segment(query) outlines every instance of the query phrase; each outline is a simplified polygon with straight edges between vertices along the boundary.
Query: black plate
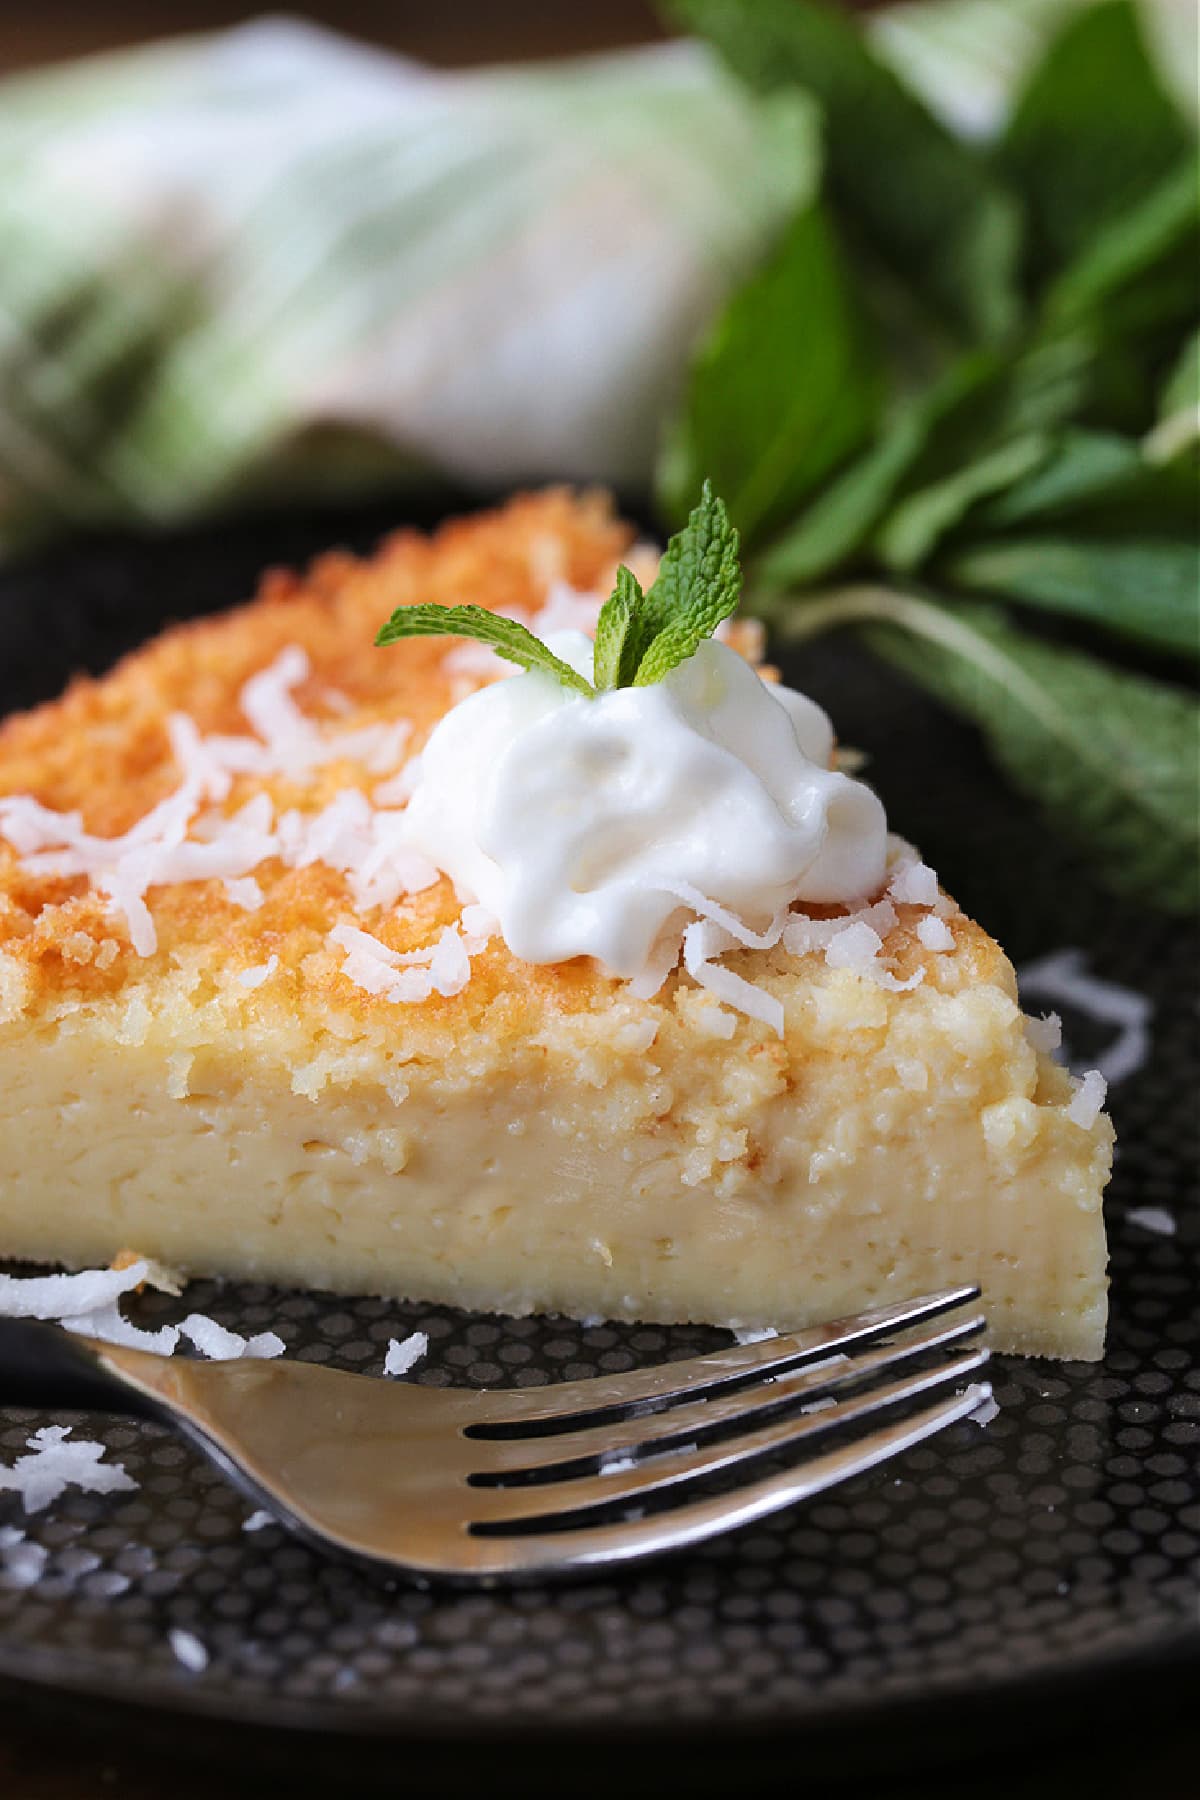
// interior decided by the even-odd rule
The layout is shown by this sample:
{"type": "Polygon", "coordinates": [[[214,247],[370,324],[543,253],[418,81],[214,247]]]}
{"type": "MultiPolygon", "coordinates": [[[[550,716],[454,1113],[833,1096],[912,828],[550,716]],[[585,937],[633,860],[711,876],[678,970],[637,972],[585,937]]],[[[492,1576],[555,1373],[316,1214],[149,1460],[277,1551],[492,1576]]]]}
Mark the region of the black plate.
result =
{"type": "MultiPolygon", "coordinates": [[[[1110,1094],[1121,1146],[1107,1210],[1114,1263],[1109,1353],[1101,1366],[999,1359],[994,1374],[1000,1413],[985,1429],[968,1422],[874,1476],[698,1552],[613,1581],[485,1596],[415,1592],[321,1559],[274,1528],[243,1532],[246,1507],[201,1460],[166,1434],[124,1422],[82,1421],[137,1478],[137,1493],[105,1499],[74,1495],[27,1521],[0,1495],[0,1523],[18,1523],[51,1553],[42,1579],[23,1591],[0,1578],[0,1674],[12,1681],[224,1718],[418,1740],[517,1732],[531,1743],[595,1731],[799,1733],[861,1756],[872,1723],[964,1717],[963,1701],[1097,1695],[1103,1680],[1190,1675],[1200,1652],[1200,1215],[1196,1203],[1195,935],[1186,927],[1108,898],[992,772],[974,736],[849,643],[822,644],[787,665],[788,676],[829,707],[844,740],[865,746],[895,827],[920,842],[953,891],[1022,964],[1075,947],[1092,975],[1145,996],[1152,1006],[1149,1059],[1110,1094]],[[168,1632],[193,1632],[210,1652],[201,1674],[176,1661],[168,1632]],[[1156,1235],[1129,1215],[1164,1208],[1176,1233],[1156,1235]]],[[[392,520],[374,512],[264,518],[153,541],[103,540],[55,552],[0,576],[0,711],[55,693],[73,668],[101,668],[168,618],[208,609],[248,591],[260,565],[304,556],[334,538],[364,546],[392,520]]],[[[378,1373],[388,1337],[421,1328],[432,1340],[416,1380],[496,1386],[614,1371],[726,1341],[715,1331],[472,1318],[447,1309],[195,1283],[186,1303],[242,1330],[279,1328],[293,1356],[378,1373]]],[[[1079,1066],[1110,1053],[1118,1026],[1060,1005],[1079,1066]]],[[[0,1411],[0,1459],[11,1462],[41,1418],[0,1411]]],[[[177,1303],[150,1297],[142,1312],[168,1318],[177,1303]]]]}

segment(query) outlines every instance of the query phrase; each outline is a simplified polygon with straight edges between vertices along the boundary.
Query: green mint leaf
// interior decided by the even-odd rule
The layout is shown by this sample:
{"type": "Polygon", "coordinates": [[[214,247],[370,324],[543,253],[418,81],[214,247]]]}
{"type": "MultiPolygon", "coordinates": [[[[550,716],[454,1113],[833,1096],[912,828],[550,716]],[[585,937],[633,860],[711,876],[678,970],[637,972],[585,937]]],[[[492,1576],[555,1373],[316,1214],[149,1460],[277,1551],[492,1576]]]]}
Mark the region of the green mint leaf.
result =
{"type": "MultiPolygon", "coordinates": [[[[1187,534],[1194,526],[1196,514],[1196,471],[1185,454],[1187,446],[1182,436],[1172,453],[1166,444],[1156,460],[1150,444],[1112,433],[1069,426],[1057,434],[1053,453],[1038,469],[974,511],[972,518],[973,533],[990,536],[997,531],[1032,526],[1035,532],[1058,531],[1060,535],[1084,533],[1112,538],[1119,532],[1176,536],[1187,534]]],[[[1193,430],[1197,408],[1193,405],[1193,430]]]]}
{"type": "Polygon", "coordinates": [[[952,554],[941,567],[941,574],[959,588],[983,592],[1080,619],[1149,646],[1195,659],[1200,656],[1200,620],[1197,615],[1197,598],[1200,594],[1200,550],[1190,538],[1152,538],[1140,540],[1124,537],[1112,538],[1033,537],[970,545],[952,554]]]}
{"type": "Polygon", "coordinates": [[[1187,155],[1137,202],[1094,231],[1053,282],[1045,301],[1046,317],[1058,323],[1098,317],[1110,338],[1116,327],[1128,322],[1132,303],[1136,330],[1181,318],[1190,323],[1195,313],[1195,268],[1200,249],[1200,192],[1192,153],[1187,155]]]}
{"type": "Polygon", "coordinates": [[[977,604],[939,604],[883,589],[852,590],[796,608],[791,630],[795,638],[838,626],[867,626],[870,646],[981,728],[996,758],[1019,789],[1031,796],[1059,828],[1096,862],[1112,888],[1136,893],[1169,910],[1185,912],[1196,906],[1200,848],[1200,708],[1192,695],[1076,652],[1042,643],[1011,625],[999,609],[977,604]]]}
{"type": "Polygon", "coordinates": [[[594,658],[594,681],[597,692],[631,684],[636,669],[631,665],[631,630],[644,605],[645,596],[637,579],[624,564],[617,569],[614,590],[601,610],[595,635],[594,658]]]}
{"type": "Polygon", "coordinates": [[[918,396],[898,408],[871,445],[825,488],[789,529],[780,534],[753,566],[756,592],[773,595],[786,587],[813,582],[843,564],[865,543],[906,476],[928,444],[936,426],[995,373],[995,359],[987,352],[962,358],[918,396]]]}
{"type": "Polygon", "coordinates": [[[742,580],[739,558],[739,534],[731,524],[723,501],[714,496],[710,482],[705,481],[700,499],[685,527],[669,540],[655,581],[648,591],[630,634],[630,654],[637,657],[631,685],[644,686],[656,682],[689,656],[738,606],[742,580]]]}
{"type": "Polygon", "coordinates": [[[551,675],[564,686],[585,695],[594,695],[593,687],[567,664],[558,658],[531,632],[515,621],[473,605],[451,606],[426,604],[398,608],[380,630],[375,641],[378,646],[388,646],[407,638],[429,635],[450,635],[470,638],[487,645],[499,655],[528,671],[538,671],[551,675]]]}
{"type": "Polygon", "coordinates": [[[1186,342],[1160,394],[1158,422],[1144,444],[1146,455],[1156,464],[1167,463],[1200,439],[1200,328],[1186,342]]]}
{"type": "Polygon", "coordinates": [[[1051,453],[1052,441],[1046,433],[1036,432],[1015,437],[973,459],[950,474],[910,494],[897,506],[878,533],[875,545],[884,564],[900,572],[912,571],[924,562],[942,538],[961,521],[978,501],[1003,491],[1044,464],[1051,453]]]}
{"type": "Polygon", "coordinates": [[[658,470],[658,498],[669,518],[681,519],[704,474],[711,474],[747,544],[789,520],[809,493],[868,438],[879,406],[878,361],[869,347],[828,222],[816,205],[800,213],[768,264],[741,288],[704,341],[694,361],[681,414],[666,438],[658,470]]]}
{"type": "Polygon", "coordinates": [[[1188,150],[1191,133],[1162,86],[1146,51],[1132,0],[1106,0],[1072,15],[1024,86],[996,154],[997,167],[1019,190],[1029,211],[1034,276],[1042,279],[1084,251],[1097,232],[1117,220],[1151,191],[1188,150]]]}
{"type": "MultiPolygon", "coordinates": [[[[972,498],[955,485],[963,470],[982,462],[985,468],[969,478],[984,492],[1034,459],[1031,448],[1010,452],[1009,446],[1056,427],[1079,407],[1092,383],[1096,348],[1090,333],[1063,333],[1007,359],[985,350],[960,358],[915,398],[899,405],[873,445],[841,474],[753,566],[755,592],[770,598],[792,584],[810,582],[851,561],[865,558],[868,541],[889,509],[902,507],[910,496],[924,496],[930,504],[923,524],[919,509],[912,527],[926,537],[942,511],[950,524],[972,498]]],[[[914,553],[901,538],[897,561],[910,562],[914,553]]],[[[927,540],[931,545],[940,535],[940,525],[927,540]]]]}
{"type": "Polygon", "coordinates": [[[1005,528],[1034,521],[1067,517],[1106,501],[1146,468],[1139,444],[1123,436],[1068,427],[1059,435],[1052,452],[1038,467],[980,508],[977,517],[985,528],[1005,528]]]}
{"type": "Polygon", "coordinates": [[[1021,309],[1016,283],[1021,221],[1016,203],[977,153],[951,135],[870,49],[859,27],[833,7],[800,0],[663,0],[663,9],[673,20],[709,39],[745,81],[765,92],[791,87],[812,94],[823,106],[829,197],[855,237],[920,296],[960,341],[999,341],[1014,327],[1021,309]]]}

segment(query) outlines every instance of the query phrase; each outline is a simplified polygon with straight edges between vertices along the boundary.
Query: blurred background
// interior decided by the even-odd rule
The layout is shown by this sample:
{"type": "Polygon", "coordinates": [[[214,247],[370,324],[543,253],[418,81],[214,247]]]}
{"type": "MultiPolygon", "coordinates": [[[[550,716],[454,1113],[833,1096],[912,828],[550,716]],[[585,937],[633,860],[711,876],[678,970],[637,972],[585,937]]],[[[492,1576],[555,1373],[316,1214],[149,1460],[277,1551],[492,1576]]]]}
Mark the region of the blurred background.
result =
{"type": "MultiPolygon", "coordinates": [[[[326,0],[321,4],[289,8],[291,14],[417,58],[448,66],[590,50],[652,40],[667,33],[649,0],[611,0],[605,4],[563,4],[561,0],[462,0],[438,8],[403,0],[388,5],[385,0],[326,0]]],[[[216,30],[240,23],[264,10],[226,0],[123,0],[52,0],[44,6],[0,8],[0,70],[13,70],[138,43],[169,34],[216,30]]]]}

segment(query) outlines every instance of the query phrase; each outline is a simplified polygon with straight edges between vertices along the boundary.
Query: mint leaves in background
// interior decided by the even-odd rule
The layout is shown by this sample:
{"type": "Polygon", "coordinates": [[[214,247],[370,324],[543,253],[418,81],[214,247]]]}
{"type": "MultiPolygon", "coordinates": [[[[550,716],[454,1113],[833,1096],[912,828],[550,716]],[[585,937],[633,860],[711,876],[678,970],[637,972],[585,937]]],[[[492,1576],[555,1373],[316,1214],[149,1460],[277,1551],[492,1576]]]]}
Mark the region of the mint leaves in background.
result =
{"type": "Polygon", "coordinates": [[[665,442],[660,469],[659,494],[673,519],[683,516],[704,479],[711,478],[728,503],[744,536],[761,535],[786,523],[809,492],[867,440],[877,421],[882,392],[868,337],[836,242],[821,206],[814,205],[799,214],[778,250],[734,299],[700,349],[682,414],[665,442]]]}
{"type": "Polygon", "coordinates": [[[738,606],[742,585],[738,534],[723,502],[705,479],[700,499],[684,527],[669,540],[652,587],[644,592],[633,573],[624,565],[619,566],[613,591],[601,610],[594,639],[592,683],[563,661],[520,622],[478,607],[423,604],[398,608],[377,634],[376,645],[386,647],[416,636],[454,635],[479,641],[524,670],[545,673],[569,690],[589,698],[618,687],[646,686],[659,681],[694,652],[738,606]]]}
{"type": "Polygon", "coordinates": [[[980,727],[998,761],[1018,786],[1036,792],[1052,824],[1089,844],[1117,889],[1151,897],[1170,910],[1186,910],[1195,904],[1196,872],[1200,862],[1200,816],[1195,805],[1196,717],[1192,701],[1168,685],[1108,666],[1085,654],[1041,642],[1012,627],[1000,610],[981,605],[941,604],[884,589],[853,590],[795,613],[792,636],[809,636],[831,623],[859,623],[874,649],[920,683],[933,687],[980,727]]]}
{"type": "Polygon", "coordinates": [[[1200,717],[1192,686],[1200,643],[1200,191],[1193,129],[1159,81],[1133,0],[1047,10],[1057,24],[990,141],[961,140],[874,54],[866,30],[844,12],[813,0],[663,0],[668,19],[707,38],[755,91],[804,93],[824,115],[824,181],[767,267],[745,285],[696,351],[689,387],[664,439],[658,498],[673,520],[702,469],[712,468],[748,553],[747,604],[790,637],[846,626],[980,727],[1008,776],[1090,853],[1113,885],[1180,909],[1200,898],[1200,717]],[[1155,680],[1121,665],[1150,655],[1155,680]],[[1079,649],[1061,648],[1062,631],[1084,632],[1079,649]]]}

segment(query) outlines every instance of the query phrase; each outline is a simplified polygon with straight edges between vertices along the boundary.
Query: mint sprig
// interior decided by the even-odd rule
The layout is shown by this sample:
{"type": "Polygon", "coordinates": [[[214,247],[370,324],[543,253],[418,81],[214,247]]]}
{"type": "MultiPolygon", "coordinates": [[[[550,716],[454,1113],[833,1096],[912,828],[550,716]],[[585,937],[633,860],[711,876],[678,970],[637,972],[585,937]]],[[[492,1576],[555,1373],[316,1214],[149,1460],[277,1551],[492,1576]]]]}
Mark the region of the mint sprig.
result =
{"type": "Polygon", "coordinates": [[[475,639],[524,669],[549,674],[566,687],[589,698],[620,687],[644,686],[657,682],[688,657],[736,610],[743,581],[738,556],[739,539],[724,505],[705,480],[700,499],[684,527],[669,540],[655,582],[645,592],[627,566],[619,566],[613,591],[600,612],[593,656],[593,685],[550,651],[540,639],[518,622],[473,605],[447,607],[434,603],[398,608],[377,635],[376,644],[384,647],[415,636],[452,635],[475,639]]]}
{"type": "Polygon", "coordinates": [[[377,646],[387,647],[403,639],[419,636],[448,635],[471,638],[488,646],[501,656],[528,671],[537,670],[551,675],[563,685],[586,695],[595,693],[590,684],[571,667],[553,654],[542,641],[519,622],[476,606],[464,605],[449,607],[431,603],[397,609],[379,632],[375,641],[377,646]]]}
{"type": "Polygon", "coordinates": [[[1030,58],[1001,128],[986,140],[957,133],[948,100],[979,76],[983,92],[1005,61],[1003,7],[949,44],[938,8],[909,8],[902,62],[919,83],[897,73],[897,42],[822,0],[658,0],[669,20],[703,34],[763,105],[814,101],[822,110],[823,176],[766,264],[739,286],[699,343],[675,418],[667,421],[659,453],[658,502],[672,520],[704,471],[713,474],[743,535],[751,605],[788,638],[844,627],[978,727],[1007,777],[1094,860],[1112,887],[1180,911],[1196,905],[1199,709],[1194,689],[1200,561],[1194,537],[1200,456],[1200,341],[1195,273],[1200,253],[1194,121],[1169,90],[1134,0],[1026,8],[1042,56],[1030,58]]]}

